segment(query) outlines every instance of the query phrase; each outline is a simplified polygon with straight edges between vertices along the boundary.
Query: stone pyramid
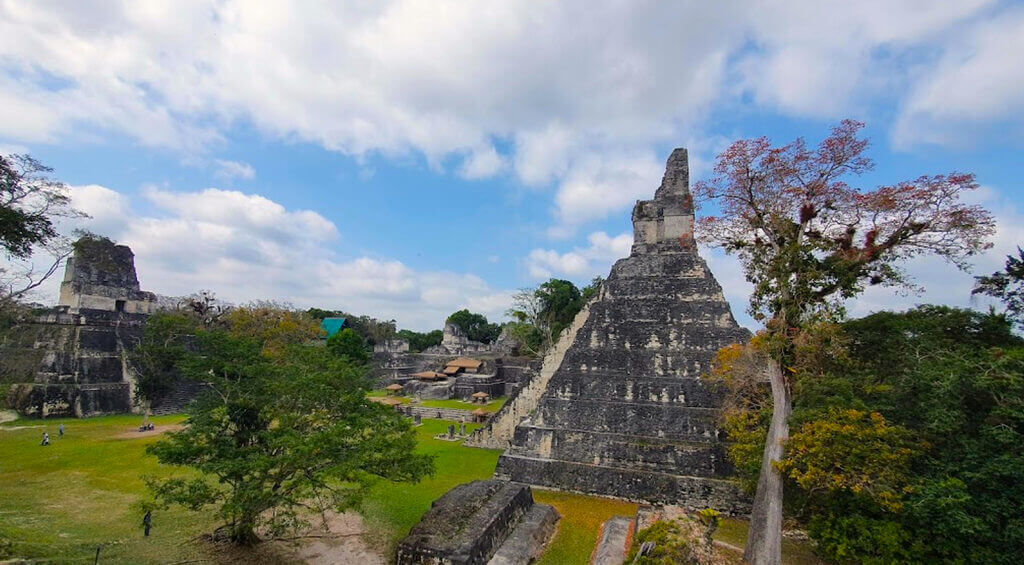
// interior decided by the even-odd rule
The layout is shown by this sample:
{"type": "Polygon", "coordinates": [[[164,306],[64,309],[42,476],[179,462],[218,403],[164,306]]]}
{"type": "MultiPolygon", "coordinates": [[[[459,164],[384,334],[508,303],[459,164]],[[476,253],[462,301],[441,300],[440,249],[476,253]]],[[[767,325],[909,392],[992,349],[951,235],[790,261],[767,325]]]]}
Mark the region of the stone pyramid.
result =
{"type": "Polygon", "coordinates": [[[731,481],[725,480],[729,471],[716,421],[722,396],[701,379],[718,348],[749,339],[749,332],[738,326],[718,284],[693,243],[694,214],[686,149],[676,149],[669,158],[665,176],[653,200],[638,201],[633,211],[634,242],[630,256],[616,262],[596,298],[585,307],[545,359],[540,375],[520,392],[474,443],[507,448],[496,467],[496,477],[538,486],[695,508],[711,507],[730,513],[744,513],[748,505],[731,481]]]}

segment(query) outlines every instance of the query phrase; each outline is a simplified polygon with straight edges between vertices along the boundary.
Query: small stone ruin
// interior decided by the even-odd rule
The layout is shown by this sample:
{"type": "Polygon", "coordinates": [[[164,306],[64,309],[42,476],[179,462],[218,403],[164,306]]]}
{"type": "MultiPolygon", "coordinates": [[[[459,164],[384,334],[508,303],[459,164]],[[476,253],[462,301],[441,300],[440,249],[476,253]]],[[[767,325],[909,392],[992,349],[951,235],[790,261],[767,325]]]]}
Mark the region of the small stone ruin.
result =
{"type": "Polygon", "coordinates": [[[67,261],[57,307],[39,316],[32,328],[38,342],[26,345],[41,353],[40,365],[33,382],[12,386],[11,405],[24,414],[38,416],[68,416],[81,417],[132,411],[133,373],[128,364],[127,354],[140,340],[146,319],[155,309],[157,301],[153,293],[142,291],[135,270],[133,253],[129,247],[115,244],[108,239],[88,237],[77,241],[73,255],[67,261]]]}
{"type": "Polygon", "coordinates": [[[552,506],[534,503],[531,488],[525,484],[493,480],[475,481],[457,486],[435,501],[430,509],[397,547],[395,561],[399,565],[525,565],[540,555],[544,545],[553,534],[559,515],[552,506]]]}

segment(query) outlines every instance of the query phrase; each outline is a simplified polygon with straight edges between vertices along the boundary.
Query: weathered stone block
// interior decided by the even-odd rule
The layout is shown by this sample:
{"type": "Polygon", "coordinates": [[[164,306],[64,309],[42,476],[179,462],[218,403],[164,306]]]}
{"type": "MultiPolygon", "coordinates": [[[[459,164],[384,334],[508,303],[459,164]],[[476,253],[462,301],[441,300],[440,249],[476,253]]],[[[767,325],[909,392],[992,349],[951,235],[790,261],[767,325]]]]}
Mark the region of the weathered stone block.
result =
{"type": "Polygon", "coordinates": [[[455,487],[433,503],[432,507],[399,545],[396,552],[396,564],[401,565],[423,564],[438,565],[481,565],[487,563],[534,503],[529,486],[502,481],[489,480],[471,482],[455,487]]]}

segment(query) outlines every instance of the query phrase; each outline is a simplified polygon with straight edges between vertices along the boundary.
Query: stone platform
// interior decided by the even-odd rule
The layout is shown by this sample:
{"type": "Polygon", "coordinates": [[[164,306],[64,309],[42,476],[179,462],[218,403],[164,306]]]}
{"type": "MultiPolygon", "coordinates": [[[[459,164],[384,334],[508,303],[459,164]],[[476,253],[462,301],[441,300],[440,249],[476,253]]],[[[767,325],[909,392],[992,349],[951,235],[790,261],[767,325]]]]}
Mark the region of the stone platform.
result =
{"type": "Polygon", "coordinates": [[[538,556],[543,546],[553,533],[558,514],[551,506],[534,503],[530,487],[522,484],[495,480],[469,482],[455,487],[437,500],[396,549],[396,564],[401,565],[425,564],[436,565],[481,565],[489,563],[496,565],[525,565],[538,556]]]}

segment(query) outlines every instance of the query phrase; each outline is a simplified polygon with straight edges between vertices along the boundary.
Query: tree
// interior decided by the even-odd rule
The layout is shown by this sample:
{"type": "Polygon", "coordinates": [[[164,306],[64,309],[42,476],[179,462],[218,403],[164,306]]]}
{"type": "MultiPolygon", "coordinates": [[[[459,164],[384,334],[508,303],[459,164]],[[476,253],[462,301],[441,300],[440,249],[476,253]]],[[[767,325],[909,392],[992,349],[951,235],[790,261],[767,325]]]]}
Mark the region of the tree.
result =
{"type": "MultiPolygon", "coordinates": [[[[793,435],[787,443],[785,457],[778,467],[787,482],[785,507],[805,524],[820,553],[830,562],[905,563],[967,562],[1013,564],[1024,534],[1024,484],[1019,480],[1024,466],[1024,344],[1003,315],[937,306],[922,306],[903,313],[882,312],[840,324],[821,323],[802,330],[797,344],[793,388],[793,435]]],[[[713,373],[726,379],[729,389],[724,411],[730,456],[745,484],[756,480],[770,419],[770,394],[756,376],[767,363],[762,333],[750,345],[725,347],[717,356],[713,373]]]]}
{"type": "Polygon", "coordinates": [[[190,340],[200,326],[196,318],[189,315],[184,311],[158,311],[150,316],[147,320],[140,343],[131,351],[130,358],[136,374],[135,402],[157,407],[174,388],[181,378],[179,366],[187,355],[190,340]]]}
{"type": "Polygon", "coordinates": [[[272,356],[282,354],[289,346],[309,343],[322,337],[324,332],[318,323],[305,313],[293,309],[286,304],[280,304],[268,301],[252,303],[246,307],[232,309],[222,317],[234,336],[254,339],[262,344],[265,354],[272,356]]]}
{"type": "Polygon", "coordinates": [[[48,177],[52,170],[28,155],[0,156],[0,251],[9,265],[0,269],[0,302],[17,301],[52,276],[72,251],[71,241],[59,233],[57,221],[62,218],[67,219],[88,217],[72,207],[66,184],[48,177]],[[41,268],[32,259],[47,256],[41,268]]]}
{"type": "Polygon", "coordinates": [[[525,352],[534,355],[542,354],[569,325],[586,302],[596,295],[603,281],[602,277],[595,277],[588,286],[581,291],[570,281],[553,278],[535,288],[520,289],[513,297],[513,307],[506,312],[514,321],[506,325],[509,334],[525,352]]]}
{"type": "Polygon", "coordinates": [[[543,324],[549,328],[553,340],[557,338],[565,328],[569,326],[575,316],[582,308],[583,302],[580,290],[570,281],[559,279],[551,279],[538,287],[537,293],[541,306],[539,317],[543,324]]]}
{"type": "Polygon", "coordinates": [[[327,339],[326,345],[329,351],[338,356],[346,358],[355,363],[364,364],[368,359],[368,355],[365,342],[361,335],[360,335],[350,328],[343,328],[332,336],[327,339]]]}
{"type": "Polygon", "coordinates": [[[868,285],[908,286],[910,282],[899,266],[900,261],[924,254],[935,254],[965,269],[967,258],[991,246],[986,240],[995,230],[991,215],[980,207],[961,204],[959,196],[978,187],[972,174],[929,175],[868,191],[856,190],[844,181],[872,169],[873,163],[864,153],[869,143],[857,135],[863,124],[846,119],[813,150],[801,138],[781,147],[772,147],[767,138],[737,141],[717,157],[712,179],[695,184],[694,191],[699,204],[717,203],[719,214],[700,218],[698,236],[704,243],[722,248],[740,259],[747,279],[755,285],[750,300],[750,314],[766,324],[769,378],[772,394],[772,415],[759,476],[745,558],[752,563],[780,563],[783,483],[777,464],[782,460],[792,407],[790,369],[793,365],[795,340],[806,324],[841,313],[842,300],[854,297],[868,285]]]}
{"type": "Polygon", "coordinates": [[[1006,312],[1020,325],[1024,325],[1024,250],[1017,248],[1018,257],[1008,255],[1004,270],[995,272],[987,276],[980,276],[975,278],[976,282],[971,294],[983,294],[997,298],[1004,302],[1006,306],[1006,312]]]}
{"type": "Polygon", "coordinates": [[[470,312],[467,308],[454,313],[447,318],[446,322],[454,325],[460,328],[468,339],[487,344],[492,343],[500,335],[501,329],[499,325],[489,323],[486,317],[481,314],[470,312]]]}
{"type": "Polygon", "coordinates": [[[398,331],[397,336],[401,339],[408,341],[410,346],[410,350],[414,352],[420,352],[432,346],[440,345],[443,339],[443,330],[434,330],[424,333],[405,329],[398,331]]]}
{"type": "Polygon", "coordinates": [[[191,404],[185,429],[169,434],[146,450],[162,463],[190,467],[200,473],[166,479],[147,479],[148,486],[161,505],[178,504],[197,511],[212,505],[224,524],[217,530],[237,544],[251,544],[259,541],[259,531],[274,537],[305,524],[305,512],[349,509],[370,482],[380,478],[398,481],[415,481],[433,472],[432,457],[414,453],[415,435],[409,422],[396,412],[364,397],[370,385],[365,367],[329,353],[326,348],[293,343],[270,350],[256,337],[234,335],[229,331],[216,329],[197,331],[197,353],[188,355],[179,367],[186,376],[206,382],[209,387],[191,404]]]}
{"type": "Polygon", "coordinates": [[[604,282],[604,278],[600,276],[597,276],[592,279],[590,284],[585,287],[581,290],[582,303],[585,304],[591,300],[599,291],[601,286],[604,282]]]}

